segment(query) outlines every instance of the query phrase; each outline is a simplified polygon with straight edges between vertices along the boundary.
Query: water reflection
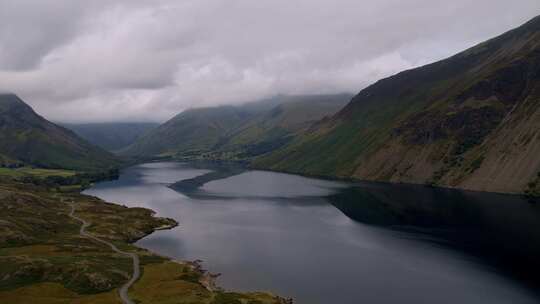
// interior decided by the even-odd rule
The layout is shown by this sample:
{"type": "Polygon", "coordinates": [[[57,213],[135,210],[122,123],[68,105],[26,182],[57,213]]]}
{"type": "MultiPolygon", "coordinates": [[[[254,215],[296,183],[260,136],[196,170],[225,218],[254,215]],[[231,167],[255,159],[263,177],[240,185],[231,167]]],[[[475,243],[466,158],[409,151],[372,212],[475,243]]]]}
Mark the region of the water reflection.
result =
{"type": "Polygon", "coordinates": [[[137,166],[124,171],[119,180],[98,184],[86,193],[132,206],[141,206],[153,209],[160,215],[176,218],[181,224],[176,229],[158,232],[138,242],[139,246],[179,259],[202,259],[210,270],[224,274],[219,283],[225,288],[237,290],[266,290],[295,298],[299,304],[414,303],[538,303],[539,297],[517,281],[516,276],[534,285],[537,266],[536,260],[540,218],[538,208],[513,197],[441,190],[419,187],[367,184],[354,185],[268,172],[250,171],[224,177],[219,174],[207,174],[220,169],[173,163],[160,163],[137,166]],[[193,180],[174,191],[169,186],[180,180],[193,180]]]}
{"type": "Polygon", "coordinates": [[[387,227],[393,229],[418,233],[416,237],[450,247],[458,248],[483,259],[504,271],[512,274],[533,287],[540,287],[540,206],[517,196],[439,189],[420,186],[374,184],[364,183],[354,187],[347,188],[329,197],[329,201],[349,218],[362,223],[387,227]],[[431,238],[424,236],[436,236],[431,238]]]}

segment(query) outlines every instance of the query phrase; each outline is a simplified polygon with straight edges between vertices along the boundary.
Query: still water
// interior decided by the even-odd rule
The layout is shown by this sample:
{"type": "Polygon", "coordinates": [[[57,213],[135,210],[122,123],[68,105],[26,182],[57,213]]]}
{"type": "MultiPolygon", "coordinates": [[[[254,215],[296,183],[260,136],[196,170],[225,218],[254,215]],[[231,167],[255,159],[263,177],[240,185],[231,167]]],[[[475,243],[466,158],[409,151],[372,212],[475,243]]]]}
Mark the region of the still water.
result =
{"type": "Polygon", "coordinates": [[[293,297],[298,304],[412,303],[540,303],[540,294],[536,291],[540,285],[540,204],[532,204],[517,197],[436,189],[426,187],[367,183],[343,183],[261,171],[240,171],[227,177],[206,181],[199,189],[171,190],[169,184],[203,175],[217,169],[178,163],[149,163],[126,169],[117,181],[100,183],[85,193],[130,206],[146,207],[155,210],[159,216],[175,218],[181,225],[173,230],[157,232],[139,241],[137,245],[177,259],[188,260],[201,259],[212,273],[223,273],[218,282],[223,288],[240,291],[270,291],[286,297],[293,297]]]}

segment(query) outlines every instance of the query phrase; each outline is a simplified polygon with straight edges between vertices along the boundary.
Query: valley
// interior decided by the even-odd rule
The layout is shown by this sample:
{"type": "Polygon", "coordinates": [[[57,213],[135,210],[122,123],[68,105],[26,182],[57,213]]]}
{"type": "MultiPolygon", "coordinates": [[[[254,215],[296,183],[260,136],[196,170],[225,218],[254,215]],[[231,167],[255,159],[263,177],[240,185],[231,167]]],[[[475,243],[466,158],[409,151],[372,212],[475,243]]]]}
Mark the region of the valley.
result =
{"type": "Polygon", "coordinates": [[[2,163],[0,174],[0,300],[7,303],[101,303],[105,304],[158,303],[171,303],[216,304],[237,303],[282,304],[288,301],[268,293],[254,292],[243,293],[229,292],[215,286],[213,276],[201,268],[197,262],[175,261],[132,244],[157,230],[174,228],[178,223],[173,219],[154,217],[154,211],[143,208],[130,208],[79,193],[96,183],[118,178],[119,169],[129,162],[87,142],[73,133],[42,118],[14,94],[0,95],[0,150],[2,163]]]}
{"type": "Polygon", "coordinates": [[[132,144],[138,139],[158,126],[158,123],[87,123],[83,124],[67,123],[59,123],[66,128],[74,131],[77,135],[91,143],[108,151],[115,152],[120,151],[132,144]]]}
{"type": "MultiPolygon", "coordinates": [[[[210,52],[204,40],[219,37],[223,49],[258,40],[240,38],[260,21],[250,17],[233,36],[218,35],[212,30],[229,28],[222,24],[193,33],[163,26],[158,21],[192,22],[177,15],[162,15],[177,7],[163,3],[145,12],[145,4],[115,31],[76,35],[69,31],[86,30],[108,18],[121,19],[129,3],[117,4],[110,12],[89,17],[70,12],[81,24],[70,27],[56,25],[57,17],[45,13],[55,30],[19,36],[19,30],[8,32],[10,40],[23,36],[38,42],[55,32],[65,35],[56,47],[23,43],[28,52],[44,53],[36,60],[23,64],[7,57],[29,54],[0,46],[0,76],[9,90],[0,92],[0,303],[73,304],[276,304],[503,303],[530,304],[540,302],[540,20],[540,15],[507,32],[475,45],[441,35],[420,51],[412,46],[424,39],[397,38],[395,27],[385,33],[378,21],[358,31],[370,37],[361,48],[341,36],[350,25],[339,23],[332,31],[332,41],[319,41],[326,33],[318,25],[338,18],[329,10],[311,23],[295,15],[294,25],[314,30],[313,34],[281,33],[294,48],[265,57],[263,52],[279,47],[267,36],[253,49],[210,52]],[[84,64],[85,74],[72,77],[79,65],[49,69],[74,54],[93,57],[84,64]],[[113,56],[112,48],[78,53],[78,47],[92,48],[92,40],[122,46],[122,55],[113,56]],[[378,35],[387,36],[386,53],[376,49],[378,35]],[[443,59],[453,42],[463,50],[443,59]],[[130,28],[139,18],[148,21],[139,28],[130,28]],[[43,75],[42,68],[56,76],[46,82],[43,75]],[[364,51],[366,60],[348,57],[364,51]],[[58,74],[70,74],[70,81],[62,82],[58,74]],[[312,38],[317,42],[302,46],[301,41],[312,38]],[[34,111],[49,113],[55,123],[34,111]],[[317,61],[319,67],[303,71],[317,61]],[[30,77],[24,85],[17,81],[30,77]],[[110,57],[109,64],[98,63],[110,57]]],[[[227,15],[226,25],[241,19],[227,15]]],[[[187,10],[200,4],[178,5],[187,10]]],[[[100,26],[103,31],[116,22],[100,26]]]]}
{"type": "Polygon", "coordinates": [[[446,59],[385,78],[369,86],[353,97],[346,94],[332,95],[281,96],[269,101],[248,103],[241,106],[224,106],[187,110],[138,139],[120,154],[142,161],[157,159],[231,161],[247,163],[252,168],[331,178],[418,184],[478,191],[533,195],[538,193],[538,177],[540,173],[540,124],[539,82],[540,16],[521,26],[446,59]]]}

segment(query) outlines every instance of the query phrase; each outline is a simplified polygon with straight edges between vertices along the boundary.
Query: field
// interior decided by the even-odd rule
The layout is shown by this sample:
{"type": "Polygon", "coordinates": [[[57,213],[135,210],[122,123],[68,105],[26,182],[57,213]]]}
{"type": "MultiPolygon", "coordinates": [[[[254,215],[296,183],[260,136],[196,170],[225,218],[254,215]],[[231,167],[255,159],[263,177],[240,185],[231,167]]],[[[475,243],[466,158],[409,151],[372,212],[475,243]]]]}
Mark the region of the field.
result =
{"type": "Polygon", "coordinates": [[[6,176],[18,178],[18,177],[31,176],[41,178],[45,178],[50,176],[54,176],[67,177],[75,175],[76,173],[75,171],[54,169],[45,169],[29,167],[23,167],[19,168],[0,168],[0,176],[6,176]]]}
{"type": "Polygon", "coordinates": [[[259,304],[284,303],[283,300],[266,293],[253,293],[247,294],[229,293],[213,288],[210,277],[194,263],[173,261],[132,245],[131,243],[151,233],[158,227],[175,225],[174,220],[154,217],[151,210],[140,208],[130,208],[105,202],[93,197],[85,196],[78,193],[65,193],[49,190],[44,187],[11,181],[1,181],[0,186],[0,303],[121,303],[116,290],[130,278],[132,270],[132,261],[124,256],[116,254],[108,247],[79,235],[80,223],[69,217],[70,204],[74,204],[76,215],[91,223],[88,231],[95,236],[113,243],[122,250],[137,253],[141,262],[142,276],[130,290],[130,297],[138,303],[157,303],[259,304]]]}

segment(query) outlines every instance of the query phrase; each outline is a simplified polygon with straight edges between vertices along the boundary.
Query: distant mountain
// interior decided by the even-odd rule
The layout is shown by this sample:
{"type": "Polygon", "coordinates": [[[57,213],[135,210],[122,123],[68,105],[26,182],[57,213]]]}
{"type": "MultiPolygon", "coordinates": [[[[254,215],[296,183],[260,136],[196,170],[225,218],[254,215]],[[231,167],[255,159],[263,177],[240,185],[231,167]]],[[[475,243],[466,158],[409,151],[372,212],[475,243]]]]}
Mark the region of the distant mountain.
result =
{"type": "Polygon", "coordinates": [[[20,163],[49,168],[60,168],[80,170],[88,170],[105,169],[117,165],[118,161],[113,155],[88,143],[70,131],[52,123],[35,113],[31,107],[14,94],[0,94],[0,160],[4,166],[16,163],[20,163]]]}
{"type": "Polygon", "coordinates": [[[211,150],[215,146],[224,138],[228,132],[237,127],[244,121],[250,117],[251,113],[240,108],[229,106],[195,109],[185,111],[181,113],[157,128],[142,137],[132,145],[121,153],[126,155],[142,157],[165,156],[172,156],[186,153],[211,150]]]}
{"type": "Polygon", "coordinates": [[[78,135],[89,142],[109,151],[116,151],[133,144],[140,136],[160,125],[156,123],[98,123],[76,124],[72,124],[62,123],[61,125],[73,131],[78,135]]]}
{"type": "Polygon", "coordinates": [[[334,114],[348,102],[352,96],[347,94],[332,95],[280,96],[271,99],[250,103],[240,106],[226,106],[194,109],[185,111],[143,136],[132,145],[122,152],[122,154],[139,157],[151,157],[166,156],[178,158],[216,159],[237,160],[249,159],[280,147],[288,142],[292,137],[296,133],[322,118],[334,114]]]}
{"type": "Polygon", "coordinates": [[[304,174],[357,178],[368,180],[428,184],[476,190],[519,193],[524,191],[535,192],[540,186],[540,16],[520,27],[445,60],[404,72],[380,81],[362,91],[342,110],[331,118],[320,122],[299,136],[294,141],[271,154],[257,160],[254,166],[304,174]]]}

